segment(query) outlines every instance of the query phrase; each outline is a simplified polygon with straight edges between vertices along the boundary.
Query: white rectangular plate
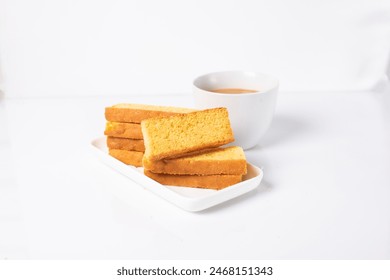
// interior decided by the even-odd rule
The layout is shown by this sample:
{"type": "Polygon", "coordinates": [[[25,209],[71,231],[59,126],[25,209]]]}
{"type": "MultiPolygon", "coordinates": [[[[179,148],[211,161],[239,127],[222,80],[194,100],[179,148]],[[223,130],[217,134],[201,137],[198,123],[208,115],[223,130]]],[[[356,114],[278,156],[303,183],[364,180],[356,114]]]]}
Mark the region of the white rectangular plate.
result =
{"type": "Polygon", "coordinates": [[[243,177],[243,181],[239,183],[220,190],[203,189],[187,187],[165,186],[151,179],[143,174],[143,168],[138,168],[127,165],[112,157],[108,154],[108,150],[106,146],[106,138],[102,137],[94,140],[91,142],[93,149],[102,161],[109,166],[119,172],[128,177],[142,187],[152,192],[173,204],[187,211],[200,211],[237,197],[258,187],[263,177],[263,173],[261,169],[249,163],[247,165],[248,173],[243,177]]]}

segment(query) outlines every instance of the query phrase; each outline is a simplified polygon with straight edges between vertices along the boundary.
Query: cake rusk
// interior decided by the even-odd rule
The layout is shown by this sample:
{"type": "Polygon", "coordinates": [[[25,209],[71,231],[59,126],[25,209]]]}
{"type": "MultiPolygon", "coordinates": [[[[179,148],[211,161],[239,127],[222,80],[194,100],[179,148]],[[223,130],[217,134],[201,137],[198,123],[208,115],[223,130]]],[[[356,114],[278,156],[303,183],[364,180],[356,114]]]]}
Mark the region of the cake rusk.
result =
{"type": "Polygon", "coordinates": [[[133,151],[145,152],[144,141],[141,139],[132,139],[122,138],[112,137],[108,136],[106,141],[108,149],[115,149],[133,151]]]}
{"type": "Polygon", "coordinates": [[[218,148],[201,154],[170,159],[164,159],[156,161],[151,161],[144,157],[143,160],[143,164],[144,168],[154,173],[158,173],[182,175],[186,174],[189,175],[218,175],[222,174],[229,175],[243,175],[247,173],[247,165],[245,155],[243,149],[237,146],[232,146],[234,147],[218,148]]]}
{"type": "Polygon", "coordinates": [[[183,108],[167,106],[158,106],[152,105],[136,104],[122,103],[109,107],[105,107],[105,117],[107,121],[120,122],[141,123],[142,120],[155,117],[163,117],[170,116],[178,114],[182,114],[196,111],[195,109],[183,108]]]}
{"type": "Polygon", "coordinates": [[[112,122],[108,121],[107,123],[106,121],[106,127],[104,133],[107,136],[111,136],[121,138],[139,139],[143,139],[142,131],[141,129],[141,125],[137,123],[130,123],[112,122]]]}
{"type": "Polygon", "coordinates": [[[154,173],[144,168],[144,174],[148,177],[156,181],[161,184],[166,185],[188,187],[203,188],[219,190],[238,183],[242,181],[242,175],[182,175],[160,174],[154,173]]]}
{"type": "Polygon", "coordinates": [[[218,147],[234,141],[233,133],[231,128],[227,108],[214,108],[190,113],[167,117],[146,119],[142,121],[141,126],[144,139],[145,149],[145,155],[146,160],[153,161],[165,158],[172,158],[185,155],[185,154],[206,149],[218,147]]]}
{"type": "Polygon", "coordinates": [[[124,164],[131,165],[138,167],[142,167],[142,158],[144,153],[142,152],[136,151],[132,151],[116,149],[109,149],[109,155],[124,163],[124,164]]]}

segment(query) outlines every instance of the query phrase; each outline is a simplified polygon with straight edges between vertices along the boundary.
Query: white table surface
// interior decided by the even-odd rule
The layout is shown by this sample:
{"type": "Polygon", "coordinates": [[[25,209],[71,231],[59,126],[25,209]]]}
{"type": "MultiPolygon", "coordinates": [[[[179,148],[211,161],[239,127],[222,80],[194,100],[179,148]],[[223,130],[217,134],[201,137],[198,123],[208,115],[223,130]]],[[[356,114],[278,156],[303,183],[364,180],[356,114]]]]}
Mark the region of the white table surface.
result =
{"type": "Polygon", "coordinates": [[[110,98],[4,99],[0,102],[0,259],[243,259],[390,259],[390,93],[350,92],[346,93],[283,93],[279,95],[277,111],[271,128],[256,148],[245,152],[249,161],[264,168],[264,179],[257,190],[223,204],[198,213],[186,212],[150,193],[100,162],[90,148],[90,141],[104,133],[104,107],[123,102],[192,106],[191,95],[114,97],[110,98]]]}

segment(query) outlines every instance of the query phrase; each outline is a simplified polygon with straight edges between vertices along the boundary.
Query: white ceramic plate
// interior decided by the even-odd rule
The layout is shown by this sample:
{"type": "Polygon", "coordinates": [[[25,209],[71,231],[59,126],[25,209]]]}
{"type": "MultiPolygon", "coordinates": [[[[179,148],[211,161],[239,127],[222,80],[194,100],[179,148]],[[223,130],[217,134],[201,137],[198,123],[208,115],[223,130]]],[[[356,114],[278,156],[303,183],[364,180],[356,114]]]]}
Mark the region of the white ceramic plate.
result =
{"type": "Polygon", "coordinates": [[[107,165],[131,179],[142,187],[154,193],[162,198],[183,209],[189,211],[200,211],[216,205],[239,196],[252,190],[258,187],[263,177],[263,173],[261,169],[253,165],[248,163],[247,167],[248,171],[241,182],[218,191],[216,190],[193,188],[187,187],[165,186],[149,178],[143,174],[143,168],[138,168],[127,165],[112,157],[108,153],[106,145],[106,138],[102,137],[94,140],[91,142],[93,149],[102,161],[107,165]]]}

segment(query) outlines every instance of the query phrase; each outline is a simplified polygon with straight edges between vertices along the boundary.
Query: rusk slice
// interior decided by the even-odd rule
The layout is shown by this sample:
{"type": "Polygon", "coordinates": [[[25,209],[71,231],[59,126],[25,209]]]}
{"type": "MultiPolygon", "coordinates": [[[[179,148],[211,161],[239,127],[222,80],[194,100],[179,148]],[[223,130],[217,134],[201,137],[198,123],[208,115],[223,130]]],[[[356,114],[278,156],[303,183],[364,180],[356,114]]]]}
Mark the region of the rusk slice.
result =
{"type": "Polygon", "coordinates": [[[245,154],[241,147],[235,146],[234,147],[220,148],[197,155],[183,157],[171,159],[164,159],[156,161],[151,161],[145,158],[143,160],[143,166],[150,171],[155,173],[176,174],[208,175],[226,174],[233,175],[242,175],[247,173],[245,154]]]}
{"type": "Polygon", "coordinates": [[[107,121],[122,122],[141,123],[142,120],[154,117],[162,117],[169,116],[177,114],[182,114],[192,112],[197,110],[185,108],[162,106],[147,105],[139,104],[131,104],[123,103],[108,107],[105,108],[105,116],[107,121]]]}
{"type": "Polygon", "coordinates": [[[141,129],[141,125],[137,123],[129,123],[113,122],[107,121],[106,126],[104,134],[108,136],[111,136],[121,138],[139,139],[143,139],[142,131],[141,129]]]}
{"type": "Polygon", "coordinates": [[[181,175],[161,174],[157,174],[149,171],[145,169],[144,174],[150,178],[164,185],[179,186],[188,187],[203,188],[219,190],[227,187],[233,185],[242,181],[242,175],[203,175],[205,176],[197,175],[181,175]]]}
{"type": "Polygon", "coordinates": [[[107,137],[107,147],[110,149],[116,149],[123,150],[136,151],[143,152],[145,151],[144,142],[142,139],[129,139],[125,138],[107,137]]]}
{"type": "Polygon", "coordinates": [[[120,161],[128,165],[132,165],[137,167],[141,167],[142,166],[142,162],[143,152],[133,151],[122,150],[116,149],[109,149],[109,154],[120,161]]]}
{"type": "Polygon", "coordinates": [[[233,134],[228,116],[228,112],[226,108],[214,108],[180,115],[162,118],[153,118],[142,121],[141,125],[145,146],[145,155],[146,159],[152,161],[180,156],[184,154],[205,149],[217,147],[234,141],[233,134]]]}

